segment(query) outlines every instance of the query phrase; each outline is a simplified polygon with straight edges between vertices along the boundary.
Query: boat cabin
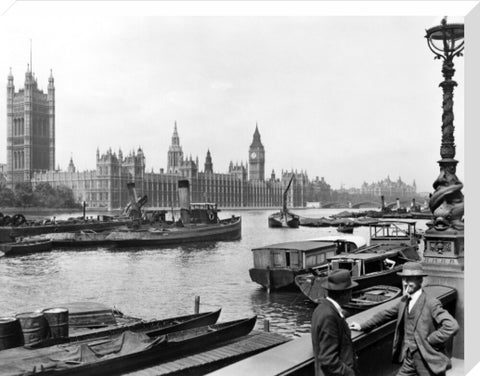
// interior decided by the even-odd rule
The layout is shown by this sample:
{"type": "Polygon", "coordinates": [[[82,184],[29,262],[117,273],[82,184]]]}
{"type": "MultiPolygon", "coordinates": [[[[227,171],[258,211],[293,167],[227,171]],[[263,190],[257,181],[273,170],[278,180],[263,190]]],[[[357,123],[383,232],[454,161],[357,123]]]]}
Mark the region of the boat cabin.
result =
{"type": "Polygon", "coordinates": [[[403,244],[407,244],[416,246],[418,243],[418,236],[416,230],[416,221],[383,221],[370,225],[370,244],[388,243],[403,244]]]}
{"type": "Polygon", "coordinates": [[[163,223],[166,222],[166,217],[167,211],[165,210],[144,210],[143,213],[143,219],[152,222],[150,223],[159,222],[163,223]]]}
{"type": "Polygon", "coordinates": [[[189,219],[190,223],[204,223],[209,224],[218,222],[218,214],[219,210],[216,203],[206,203],[191,203],[189,211],[189,219]]]}
{"type": "Polygon", "coordinates": [[[327,259],[341,253],[352,252],[359,247],[354,241],[340,240],[312,240],[292,242],[280,243],[252,249],[254,262],[254,268],[261,269],[280,269],[303,270],[314,268],[327,262],[327,259]]]}
{"type": "Polygon", "coordinates": [[[379,273],[390,270],[399,265],[403,264],[406,260],[398,250],[393,250],[380,253],[366,253],[344,254],[333,256],[328,259],[329,263],[329,270],[344,269],[349,270],[353,278],[371,274],[374,273],[379,273]]]}

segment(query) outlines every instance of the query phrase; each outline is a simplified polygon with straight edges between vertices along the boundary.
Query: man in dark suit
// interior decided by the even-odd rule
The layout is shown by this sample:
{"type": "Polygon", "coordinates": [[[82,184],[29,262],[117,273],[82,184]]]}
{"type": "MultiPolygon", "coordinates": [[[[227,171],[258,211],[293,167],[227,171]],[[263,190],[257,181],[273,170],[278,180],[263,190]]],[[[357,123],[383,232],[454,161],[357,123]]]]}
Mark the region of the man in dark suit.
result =
{"type": "Polygon", "coordinates": [[[349,270],[339,269],[331,272],[322,286],[327,292],[327,297],[320,300],[318,305],[313,314],[312,319],[311,332],[313,349],[315,360],[315,372],[316,376],[359,376],[358,368],[351,338],[351,332],[346,322],[340,306],[348,302],[351,298],[351,289],[359,284],[352,282],[349,270]]]}
{"type": "Polygon", "coordinates": [[[350,323],[350,329],[368,331],[390,320],[397,318],[393,347],[393,361],[403,363],[396,376],[422,376],[445,375],[446,370],[449,360],[444,351],[445,343],[457,332],[459,327],[457,322],[442,306],[438,299],[430,296],[421,288],[425,274],[421,264],[416,262],[406,262],[403,267],[403,272],[396,273],[401,276],[405,294],[397,305],[378,313],[364,323],[350,323]]]}

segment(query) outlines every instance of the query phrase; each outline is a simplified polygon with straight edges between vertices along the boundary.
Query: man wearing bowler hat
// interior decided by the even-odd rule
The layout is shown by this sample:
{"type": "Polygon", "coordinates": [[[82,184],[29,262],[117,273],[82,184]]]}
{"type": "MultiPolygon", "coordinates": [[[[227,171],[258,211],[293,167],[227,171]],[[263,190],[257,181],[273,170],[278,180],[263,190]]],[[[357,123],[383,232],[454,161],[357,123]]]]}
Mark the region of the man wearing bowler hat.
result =
{"type": "Polygon", "coordinates": [[[426,276],[420,263],[416,262],[406,262],[403,267],[403,271],[396,274],[401,276],[405,295],[401,299],[398,304],[377,314],[362,324],[351,322],[350,329],[368,331],[392,319],[397,318],[395,334],[393,344],[393,361],[403,363],[396,376],[420,376],[445,375],[449,359],[444,352],[445,343],[457,332],[459,327],[457,322],[442,306],[439,300],[428,295],[422,288],[423,277],[426,276]]]}
{"type": "Polygon", "coordinates": [[[356,357],[351,338],[351,332],[346,322],[340,306],[348,302],[351,298],[352,288],[358,285],[356,282],[352,282],[349,270],[339,269],[331,272],[321,286],[327,291],[327,297],[320,300],[318,305],[314,312],[312,317],[311,332],[313,349],[315,361],[315,376],[359,376],[356,357]]]}

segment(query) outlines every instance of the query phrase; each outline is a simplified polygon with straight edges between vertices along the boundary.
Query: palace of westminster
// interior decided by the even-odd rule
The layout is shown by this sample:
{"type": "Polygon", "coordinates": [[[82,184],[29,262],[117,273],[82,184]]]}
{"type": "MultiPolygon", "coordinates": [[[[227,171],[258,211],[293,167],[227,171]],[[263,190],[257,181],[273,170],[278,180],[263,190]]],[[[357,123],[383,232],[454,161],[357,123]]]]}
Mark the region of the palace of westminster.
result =
{"type": "MultiPolygon", "coordinates": [[[[288,192],[287,205],[292,208],[305,206],[307,199],[307,190],[319,183],[325,184],[323,178],[310,182],[305,172],[282,171],[281,176],[277,178],[273,170],[269,178],[265,179],[265,152],[257,125],[249,149],[248,164],[230,163],[227,173],[214,173],[211,153],[207,152],[202,172],[200,168],[199,160],[185,157],[181,147],[176,122],[168,152],[167,168],[157,173],[145,171],[145,156],[141,148],[125,156],[120,149],[117,154],[110,149],[101,154],[98,148],[96,154],[96,169],[92,171],[76,171],[72,158],[66,171],[55,170],[55,89],[53,76],[50,72],[47,94],[38,89],[37,80],[29,67],[25,75],[24,88],[16,92],[12,72],[9,73],[7,81],[7,165],[0,165],[8,186],[14,188],[15,184],[30,181],[33,187],[42,182],[47,182],[54,187],[62,185],[71,188],[76,199],[80,202],[85,201],[90,208],[116,209],[123,208],[129,200],[127,182],[134,182],[139,195],[148,195],[147,207],[158,208],[178,207],[177,181],[187,178],[190,182],[192,202],[215,202],[222,207],[281,207],[284,191],[294,173],[293,182],[288,192]]],[[[400,184],[396,193],[400,197],[415,193],[416,187],[407,185],[399,180],[400,184]]],[[[383,193],[375,186],[370,188],[375,196],[383,193]]]]}

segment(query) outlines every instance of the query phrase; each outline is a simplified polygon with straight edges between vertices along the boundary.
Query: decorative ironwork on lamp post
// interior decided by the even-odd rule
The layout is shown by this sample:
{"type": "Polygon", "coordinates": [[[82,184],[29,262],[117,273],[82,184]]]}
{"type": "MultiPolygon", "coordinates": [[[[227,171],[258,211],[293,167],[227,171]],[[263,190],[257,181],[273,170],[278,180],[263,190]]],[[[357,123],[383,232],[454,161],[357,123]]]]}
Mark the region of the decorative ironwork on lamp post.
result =
{"type": "MultiPolygon", "coordinates": [[[[464,197],[462,191],[463,185],[456,176],[456,166],[458,162],[455,158],[453,98],[453,90],[457,84],[452,78],[455,72],[453,58],[463,56],[464,44],[464,25],[460,23],[448,23],[446,17],[442,19],[440,25],[427,29],[425,37],[431,50],[435,55],[435,59],[443,59],[442,72],[444,79],[439,85],[443,91],[442,137],[440,151],[441,159],[438,163],[440,167],[440,174],[433,184],[434,191],[430,198],[429,206],[433,216],[433,220],[427,224],[429,228],[426,233],[426,244],[425,255],[426,261],[436,259],[438,263],[439,257],[461,258],[463,263],[464,197]]],[[[444,258],[441,262],[446,263],[444,258]]]]}

